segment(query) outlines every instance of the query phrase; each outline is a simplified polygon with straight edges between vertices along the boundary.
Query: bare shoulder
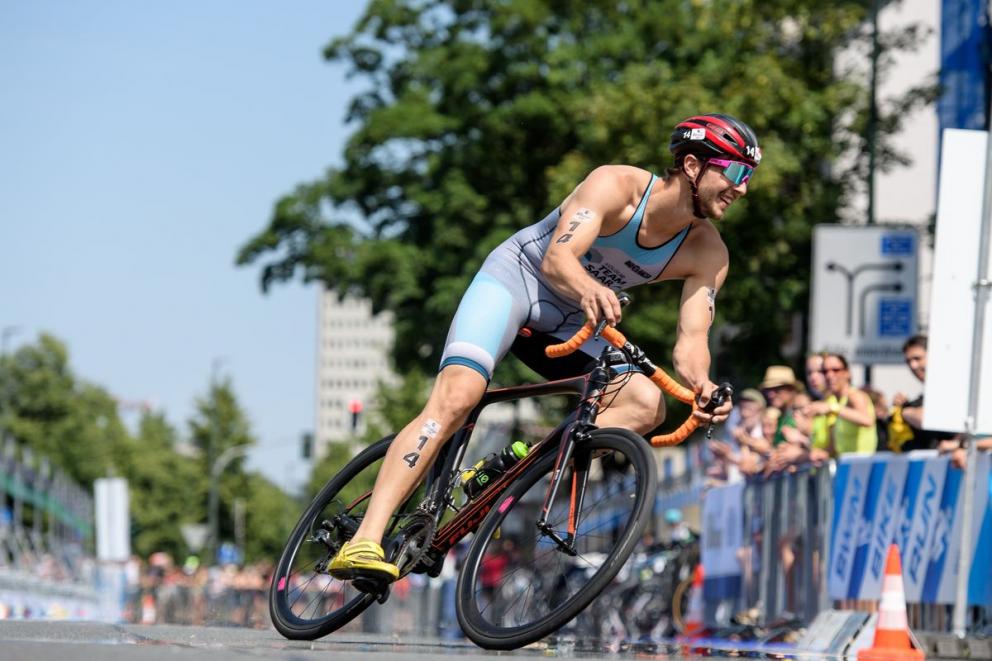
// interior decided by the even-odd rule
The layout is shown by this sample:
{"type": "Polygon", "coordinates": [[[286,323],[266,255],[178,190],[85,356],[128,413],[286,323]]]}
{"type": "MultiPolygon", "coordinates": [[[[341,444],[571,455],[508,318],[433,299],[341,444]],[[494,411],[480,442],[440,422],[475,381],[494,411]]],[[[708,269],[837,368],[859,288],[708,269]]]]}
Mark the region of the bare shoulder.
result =
{"type": "Polygon", "coordinates": [[[647,170],[627,165],[602,165],[592,170],[563,203],[563,208],[573,202],[586,206],[598,207],[603,213],[622,212],[631,204],[636,205],[651,175],[647,170]]]}
{"type": "Polygon", "coordinates": [[[710,220],[702,220],[694,223],[683,245],[663,275],[663,279],[683,279],[695,276],[710,278],[717,277],[722,281],[729,267],[729,251],[719,232],[710,220]]]}

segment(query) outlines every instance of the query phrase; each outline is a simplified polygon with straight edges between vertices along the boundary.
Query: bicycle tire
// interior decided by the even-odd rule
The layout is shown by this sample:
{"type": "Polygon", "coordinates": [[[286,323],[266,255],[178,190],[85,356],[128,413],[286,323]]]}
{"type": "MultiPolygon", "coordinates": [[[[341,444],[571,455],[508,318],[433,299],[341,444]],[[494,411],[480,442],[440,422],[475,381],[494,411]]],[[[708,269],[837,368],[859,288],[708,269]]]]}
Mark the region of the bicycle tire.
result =
{"type": "Polygon", "coordinates": [[[328,516],[344,513],[350,515],[359,513],[358,507],[367,500],[345,504],[346,500],[354,501],[356,492],[365,493],[369,487],[366,483],[378,473],[378,464],[385,455],[394,436],[388,436],[366,448],[325,484],[304,512],[288,539],[273,575],[269,593],[269,610],[274,627],[285,637],[294,640],[314,640],[337,630],[365,611],[375,600],[376,596],[359,592],[348,582],[331,578],[326,572],[319,569],[319,563],[328,561],[350,534],[338,531],[331,533],[333,539],[330,545],[315,538],[328,516]],[[319,607],[329,597],[340,606],[319,615],[319,607]],[[312,603],[316,605],[313,618],[305,617],[312,603]],[[300,554],[305,552],[311,558],[301,560],[300,554]],[[303,598],[311,599],[300,609],[303,598]],[[313,542],[313,553],[306,545],[313,542]]]}
{"type": "MultiPolygon", "coordinates": [[[[555,452],[544,456],[505,489],[476,532],[458,579],[456,608],[460,627],[471,640],[484,649],[505,650],[520,648],[555,632],[588,606],[616,575],[635,548],[650,518],[657,482],[655,462],[643,438],[623,428],[594,430],[588,440],[576,444],[574,458],[588,452],[593,458],[592,475],[607,464],[603,456],[626,456],[626,468],[605,468],[601,487],[590,483],[575,537],[579,571],[565,566],[564,555],[545,533],[533,532],[556,459],[555,452]],[[498,586],[492,586],[492,575],[484,579],[483,559],[494,550],[516,557],[516,566],[503,572],[498,586]],[[585,508],[603,503],[615,509],[623,505],[629,510],[626,517],[609,509],[595,516],[585,508]],[[521,533],[518,549],[507,549],[503,539],[512,539],[518,529],[521,533]],[[594,563],[593,548],[609,548],[598,567],[594,563]],[[590,578],[584,576],[589,570],[594,572],[590,578]],[[606,529],[615,520],[616,528],[606,529]],[[605,541],[607,532],[613,541],[605,541]],[[532,563],[536,572],[526,567],[532,563]],[[567,593],[575,585],[574,594],[567,593]]],[[[565,469],[563,487],[547,520],[557,534],[563,537],[569,506],[570,463],[565,469]]]]}

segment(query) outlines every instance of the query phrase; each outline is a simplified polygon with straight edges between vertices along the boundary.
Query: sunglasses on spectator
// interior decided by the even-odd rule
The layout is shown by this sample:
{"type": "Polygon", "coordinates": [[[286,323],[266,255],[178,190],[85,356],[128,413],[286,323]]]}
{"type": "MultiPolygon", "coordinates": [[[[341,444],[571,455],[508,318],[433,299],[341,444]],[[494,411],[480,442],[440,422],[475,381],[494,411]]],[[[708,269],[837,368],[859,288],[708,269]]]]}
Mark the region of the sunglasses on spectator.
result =
{"type": "Polygon", "coordinates": [[[722,174],[736,186],[749,181],[752,175],[754,168],[744,163],[736,161],[713,158],[707,162],[721,168],[722,174]]]}
{"type": "Polygon", "coordinates": [[[819,371],[825,374],[830,373],[838,373],[846,370],[842,367],[826,368],[826,367],[819,371]]]}

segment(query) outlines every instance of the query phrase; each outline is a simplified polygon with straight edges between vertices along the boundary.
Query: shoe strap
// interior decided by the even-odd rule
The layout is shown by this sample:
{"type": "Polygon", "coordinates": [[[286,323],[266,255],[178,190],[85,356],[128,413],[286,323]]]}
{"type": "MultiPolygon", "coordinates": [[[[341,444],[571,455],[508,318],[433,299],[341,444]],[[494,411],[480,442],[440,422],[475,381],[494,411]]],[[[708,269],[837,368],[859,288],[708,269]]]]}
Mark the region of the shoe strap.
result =
{"type": "Polygon", "coordinates": [[[370,540],[361,540],[357,541],[349,541],[344,550],[347,555],[354,555],[368,553],[374,554],[379,558],[384,558],[384,552],[380,545],[370,540]]]}

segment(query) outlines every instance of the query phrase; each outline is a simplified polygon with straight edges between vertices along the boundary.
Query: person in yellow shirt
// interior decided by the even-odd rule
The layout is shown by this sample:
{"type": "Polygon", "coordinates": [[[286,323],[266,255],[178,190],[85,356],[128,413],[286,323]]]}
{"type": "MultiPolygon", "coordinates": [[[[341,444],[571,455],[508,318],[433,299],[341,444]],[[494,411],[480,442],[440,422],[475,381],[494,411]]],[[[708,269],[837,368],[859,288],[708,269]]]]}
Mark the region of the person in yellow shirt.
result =
{"type": "Polygon", "coordinates": [[[874,407],[870,398],[865,392],[852,386],[850,382],[850,373],[847,361],[841,354],[827,353],[823,361],[823,370],[828,394],[824,400],[810,403],[806,409],[807,415],[817,416],[814,420],[811,457],[814,461],[837,457],[846,453],[871,453],[876,451],[878,442],[874,407]]]}

